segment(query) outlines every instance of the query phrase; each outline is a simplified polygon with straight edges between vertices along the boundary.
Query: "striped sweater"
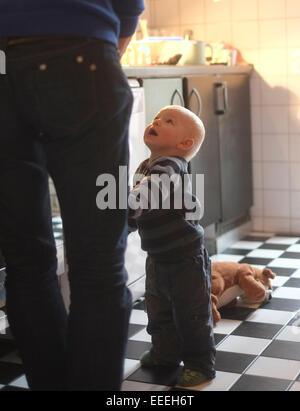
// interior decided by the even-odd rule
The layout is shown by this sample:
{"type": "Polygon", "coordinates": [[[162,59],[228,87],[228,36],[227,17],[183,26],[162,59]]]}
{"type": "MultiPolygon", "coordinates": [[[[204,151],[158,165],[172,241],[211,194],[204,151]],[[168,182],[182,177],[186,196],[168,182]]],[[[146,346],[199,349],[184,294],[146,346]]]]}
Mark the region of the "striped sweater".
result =
{"type": "Polygon", "coordinates": [[[203,243],[204,230],[199,223],[201,206],[198,199],[192,192],[190,179],[188,173],[188,164],[185,159],[176,156],[160,157],[154,160],[149,165],[149,159],[142,162],[134,175],[138,180],[131,191],[129,197],[129,232],[138,229],[141,239],[141,245],[143,250],[148,252],[149,256],[166,258],[187,255],[193,255],[198,253],[203,243]]]}

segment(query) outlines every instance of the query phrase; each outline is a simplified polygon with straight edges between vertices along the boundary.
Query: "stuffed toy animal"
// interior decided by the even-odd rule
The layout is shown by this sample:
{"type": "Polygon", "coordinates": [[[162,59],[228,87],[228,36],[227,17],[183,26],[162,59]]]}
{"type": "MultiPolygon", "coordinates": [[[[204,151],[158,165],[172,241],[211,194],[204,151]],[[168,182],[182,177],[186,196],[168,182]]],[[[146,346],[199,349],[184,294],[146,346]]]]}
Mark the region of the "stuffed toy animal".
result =
{"type": "Polygon", "coordinates": [[[225,262],[212,262],[212,308],[214,324],[221,320],[221,316],[218,310],[220,307],[236,301],[236,297],[244,295],[249,302],[256,303],[267,301],[271,298],[271,293],[272,287],[270,279],[274,279],[276,275],[269,268],[261,269],[252,266],[248,264],[240,264],[233,262],[223,261],[225,262]]]}

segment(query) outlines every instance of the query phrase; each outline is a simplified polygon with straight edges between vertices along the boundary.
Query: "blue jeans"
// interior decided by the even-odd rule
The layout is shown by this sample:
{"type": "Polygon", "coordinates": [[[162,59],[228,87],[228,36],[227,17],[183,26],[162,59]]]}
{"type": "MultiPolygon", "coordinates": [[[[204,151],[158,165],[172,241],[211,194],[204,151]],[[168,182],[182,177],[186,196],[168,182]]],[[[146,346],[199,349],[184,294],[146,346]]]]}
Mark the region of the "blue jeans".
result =
{"type": "Polygon", "coordinates": [[[209,379],[215,378],[215,359],[216,353],[213,329],[211,298],[211,265],[207,250],[203,247],[199,254],[194,256],[178,256],[178,259],[166,260],[161,260],[148,256],[146,263],[146,305],[149,320],[147,330],[152,338],[152,356],[156,359],[174,366],[183,361],[186,368],[202,371],[209,379]]]}
{"type": "Polygon", "coordinates": [[[128,127],[132,104],[132,94],[119,63],[119,54],[112,44],[95,39],[75,37],[65,39],[54,37],[40,42],[8,46],[5,38],[0,39],[0,48],[6,52],[6,74],[0,76],[0,244],[7,265],[7,310],[9,323],[22,357],[29,386],[34,390],[119,390],[121,386],[129,320],[132,302],[130,293],[126,286],[127,273],[124,267],[124,255],[127,238],[127,210],[98,210],[95,197],[100,190],[96,185],[96,178],[103,173],[109,173],[119,179],[119,165],[128,165],[128,127]],[[69,318],[65,309],[56,274],[57,267],[56,250],[51,221],[48,180],[48,172],[53,179],[59,199],[63,221],[71,294],[71,302],[69,318]]]}

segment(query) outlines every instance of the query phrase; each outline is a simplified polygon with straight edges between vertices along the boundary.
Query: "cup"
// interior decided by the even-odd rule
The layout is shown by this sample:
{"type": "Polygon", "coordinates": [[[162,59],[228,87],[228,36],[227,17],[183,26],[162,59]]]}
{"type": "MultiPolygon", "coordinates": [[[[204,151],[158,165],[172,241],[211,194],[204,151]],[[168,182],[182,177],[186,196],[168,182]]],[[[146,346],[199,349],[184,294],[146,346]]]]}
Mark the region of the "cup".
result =
{"type": "Polygon", "coordinates": [[[207,46],[205,41],[196,41],[196,43],[194,45],[194,64],[204,65],[206,63],[206,59],[205,55],[206,49],[207,46]]]}
{"type": "Polygon", "coordinates": [[[205,41],[194,41],[191,45],[187,54],[183,56],[181,61],[180,62],[181,64],[188,65],[205,65],[206,61],[206,47],[210,47],[211,46],[207,45],[205,41]]]}

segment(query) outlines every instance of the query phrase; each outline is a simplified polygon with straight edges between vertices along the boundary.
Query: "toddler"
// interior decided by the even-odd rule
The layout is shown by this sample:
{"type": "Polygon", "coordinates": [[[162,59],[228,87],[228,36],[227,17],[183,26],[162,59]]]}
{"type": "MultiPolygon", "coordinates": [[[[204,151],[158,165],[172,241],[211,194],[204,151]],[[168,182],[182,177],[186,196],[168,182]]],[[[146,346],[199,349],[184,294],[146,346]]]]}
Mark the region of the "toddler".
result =
{"type": "Polygon", "coordinates": [[[152,349],[144,353],[140,360],[143,367],[167,366],[178,366],[183,360],[184,366],[183,372],[178,378],[177,385],[183,387],[194,386],[215,377],[215,349],[211,303],[211,263],[204,245],[203,230],[199,223],[200,216],[187,219],[187,212],[192,212],[191,207],[187,207],[185,200],[180,209],[174,205],[177,199],[189,196],[193,204],[193,211],[199,209],[198,199],[192,193],[190,184],[183,184],[190,181],[188,175],[188,162],[196,155],[204,139],[205,131],[202,121],[190,111],[180,106],[169,106],[162,109],[144,132],[144,141],[151,153],[150,157],[141,163],[135,174],[141,178],[131,191],[129,198],[130,213],[129,218],[129,231],[139,230],[143,250],[147,251],[148,255],[146,263],[146,291],[145,298],[148,317],[148,325],[147,330],[152,339],[152,349]],[[152,177],[168,175],[173,182],[169,185],[152,177]],[[151,194],[156,191],[159,195],[159,201],[151,201],[151,194]],[[170,207],[162,206],[167,199],[170,207]],[[184,187],[183,191],[178,189],[184,187]]]}

